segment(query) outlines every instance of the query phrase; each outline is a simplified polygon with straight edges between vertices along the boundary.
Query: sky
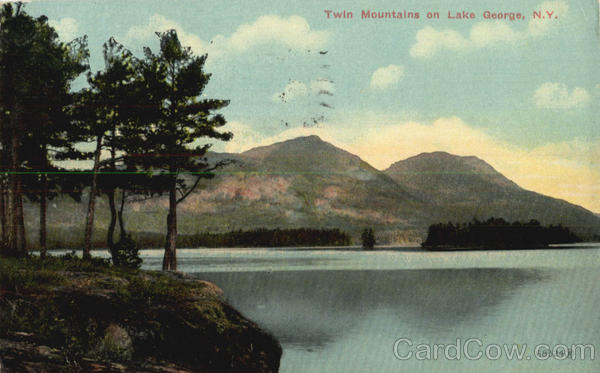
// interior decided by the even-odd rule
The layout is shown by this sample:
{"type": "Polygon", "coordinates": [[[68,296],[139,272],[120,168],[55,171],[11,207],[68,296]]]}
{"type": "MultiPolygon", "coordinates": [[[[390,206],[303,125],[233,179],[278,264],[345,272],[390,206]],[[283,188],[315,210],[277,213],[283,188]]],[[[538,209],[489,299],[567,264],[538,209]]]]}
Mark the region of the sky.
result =
{"type": "Polygon", "coordinates": [[[222,112],[229,123],[223,128],[234,133],[233,141],[214,144],[213,150],[235,152],[300,136],[312,134],[355,154],[381,170],[393,163],[422,152],[443,151],[458,155],[476,155],[522,187],[568,201],[600,213],[600,75],[598,71],[600,41],[598,0],[514,1],[447,0],[343,1],[338,0],[290,2],[274,1],[194,1],[34,0],[25,6],[30,15],[46,15],[65,42],[81,35],[88,35],[92,70],[103,69],[102,45],[111,35],[140,57],[144,46],[158,49],[155,31],[176,30],[181,41],[198,54],[208,54],[206,70],[212,74],[205,96],[232,100],[222,112]],[[362,12],[419,12],[419,18],[362,18],[362,12]],[[521,13],[522,17],[483,18],[485,13],[521,13]],[[334,18],[334,12],[352,12],[353,18],[334,18]],[[457,19],[463,12],[475,14],[475,19],[457,19]],[[428,12],[439,12],[439,19],[426,17],[428,12]],[[533,11],[541,12],[543,19],[533,19],[533,11]]]}

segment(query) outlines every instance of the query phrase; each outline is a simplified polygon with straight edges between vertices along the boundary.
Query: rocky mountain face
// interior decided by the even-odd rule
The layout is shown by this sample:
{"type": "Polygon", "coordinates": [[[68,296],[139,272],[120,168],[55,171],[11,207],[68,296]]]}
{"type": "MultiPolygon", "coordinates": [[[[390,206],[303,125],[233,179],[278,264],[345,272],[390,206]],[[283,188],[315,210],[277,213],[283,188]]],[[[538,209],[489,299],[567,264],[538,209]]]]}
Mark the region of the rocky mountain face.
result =
{"type": "MultiPolygon", "coordinates": [[[[545,224],[564,224],[586,238],[600,233],[600,218],[584,208],[521,188],[477,157],[461,157],[442,152],[424,153],[393,164],[387,170],[379,171],[358,157],[323,141],[318,136],[307,136],[256,148],[240,153],[209,153],[209,161],[232,160],[230,164],[219,170],[213,179],[203,180],[196,191],[178,207],[178,231],[183,234],[264,228],[338,228],[351,234],[357,243],[363,228],[374,228],[379,243],[418,242],[423,239],[430,224],[445,221],[463,221],[501,217],[509,221],[535,219],[545,224]]],[[[126,215],[129,231],[165,233],[167,204],[165,198],[129,203],[126,215]]],[[[62,197],[50,205],[48,222],[65,235],[77,239],[83,236],[81,223],[86,203],[77,204],[62,197]]],[[[108,208],[101,198],[97,210],[97,239],[104,240],[103,232],[108,224],[108,208]]],[[[26,210],[29,230],[35,240],[37,218],[35,206],[26,210]]]]}
{"type": "Polygon", "coordinates": [[[518,220],[523,221],[535,219],[545,224],[563,224],[582,235],[589,236],[598,232],[599,224],[597,216],[585,209],[562,200],[549,197],[523,189],[505,177],[484,161],[476,157],[461,157],[442,152],[421,154],[393,164],[384,172],[412,194],[446,209],[449,220],[468,220],[475,217],[481,220],[490,217],[500,217],[510,221],[518,220]]]}
{"type": "Polygon", "coordinates": [[[424,221],[434,221],[437,213],[428,202],[420,200],[384,173],[371,166],[357,156],[335,147],[315,136],[309,136],[274,144],[270,146],[255,148],[240,154],[213,154],[214,159],[231,159],[235,162],[226,168],[214,179],[206,182],[194,198],[211,204],[219,226],[229,226],[233,228],[278,227],[299,227],[340,228],[355,235],[366,227],[373,227],[390,235],[399,234],[398,239],[416,239],[420,233],[424,221]],[[390,227],[403,227],[399,231],[390,227]]]}

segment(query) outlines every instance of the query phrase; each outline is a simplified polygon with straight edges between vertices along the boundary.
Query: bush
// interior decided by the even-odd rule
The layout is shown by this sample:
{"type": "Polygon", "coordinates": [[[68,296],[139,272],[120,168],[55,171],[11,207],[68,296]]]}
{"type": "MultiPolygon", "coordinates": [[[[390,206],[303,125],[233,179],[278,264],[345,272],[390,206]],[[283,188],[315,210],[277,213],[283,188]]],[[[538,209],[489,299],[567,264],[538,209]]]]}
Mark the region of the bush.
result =
{"type": "Polygon", "coordinates": [[[365,249],[373,249],[375,244],[375,239],[374,232],[372,228],[367,228],[369,229],[364,229],[361,236],[362,246],[365,249]]]}
{"type": "Polygon", "coordinates": [[[114,265],[120,267],[132,268],[136,269],[141,266],[142,260],[139,256],[139,250],[136,242],[132,239],[130,235],[125,235],[125,236],[120,238],[120,239],[114,246],[112,256],[114,265]]]}

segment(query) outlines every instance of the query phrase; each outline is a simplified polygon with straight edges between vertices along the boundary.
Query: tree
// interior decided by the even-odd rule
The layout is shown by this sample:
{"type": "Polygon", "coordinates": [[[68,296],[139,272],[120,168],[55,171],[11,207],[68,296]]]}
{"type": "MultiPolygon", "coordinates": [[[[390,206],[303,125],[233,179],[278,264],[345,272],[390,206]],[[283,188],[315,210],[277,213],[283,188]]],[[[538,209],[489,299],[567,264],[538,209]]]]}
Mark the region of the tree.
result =
{"type": "Polygon", "coordinates": [[[217,132],[218,128],[226,124],[225,118],[221,115],[212,112],[228,106],[229,101],[224,100],[200,98],[211,76],[203,71],[207,55],[195,56],[189,47],[182,47],[175,31],[171,30],[163,33],[157,33],[160,40],[160,54],[154,54],[149,48],[145,48],[145,57],[140,63],[141,74],[139,83],[140,101],[136,121],[128,128],[124,128],[123,135],[128,144],[130,162],[134,163],[154,178],[158,189],[168,194],[169,208],[167,219],[167,231],[163,264],[163,270],[176,270],[177,204],[181,203],[195,188],[201,178],[214,176],[210,171],[221,165],[209,165],[205,157],[210,144],[197,145],[201,138],[219,139],[225,141],[229,140],[233,135],[228,132],[217,132]]]}
{"type": "Polygon", "coordinates": [[[87,98],[82,101],[89,107],[93,102],[91,116],[95,125],[89,127],[91,138],[102,139],[102,143],[96,146],[95,156],[103,149],[108,150],[108,159],[93,158],[97,161],[94,168],[88,208],[85,242],[85,252],[87,257],[91,248],[92,228],[96,195],[102,193],[107,196],[111,217],[107,232],[107,242],[114,265],[122,265],[124,247],[135,248],[135,244],[126,231],[123,215],[127,195],[142,195],[144,199],[157,195],[155,183],[159,182],[161,178],[153,178],[144,172],[140,172],[135,156],[130,156],[131,151],[140,151],[132,145],[122,133],[127,133],[130,138],[139,136],[138,127],[132,124],[140,99],[140,63],[126,48],[111,37],[104,45],[105,69],[88,78],[91,88],[87,98]],[[115,244],[115,233],[118,220],[120,234],[119,241],[115,244]],[[120,197],[119,208],[116,202],[116,197],[120,197]]]}
{"type": "Polygon", "coordinates": [[[127,113],[132,85],[136,74],[132,54],[111,37],[104,45],[104,51],[105,70],[88,75],[89,89],[85,90],[79,97],[79,106],[77,110],[81,127],[87,135],[88,139],[95,142],[95,149],[93,155],[93,165],[85,229],[83,256],[88,259],[91,255],[92,235],[96,197],[101,190],[107,194],[111,213],[111,220],[108,231],[107,241],[112,254],[114,254],[114,233],[117,216],[117,212],[115,204],[115,189],[123,183],[123,175],[119,175],[117,171],[117,153],[120,149],[119,144],[120,128],[128,119],[127,113]],[[108,148],[110,155],[108,162],[101,163],[101,153],[103,148],[108,148]],[[99,174],[102,170],[105,174],[99,179],[99,174]],[[102,183],[103,189],[98,187],[102,183]]]}
{"type": "Polygon", "coordinates": [[[26,169],[31,173],[27,190],[33,191],[27,194],[29,199],[38,201],[40,205],[40,248],[42,257],[46,256],[46,220],[47,200],[53,198],[63,190],[78,201],[80,197],[80,190],[75,175],[65,175],[66,170],[56,166],[53,162],[59,154],[65,154],[72,148],[74,140],[70,134],[73,124],[69,115],[68,108],[72,104],[73,96],[70,89],[72,81],[87,69],[87,38],[79,38],[68,44],[58,42],[56,32],[44,22],[40,30],[47,45],[44,63],[39,65],[29,78],[36,79],[37,95],[35,103],[27,112],[27,119],[30,129],[30,134],[24,141],[24,149],[32,150],[26,152],[25,156],[27,164],[26,169]]]}
{"type": "MultiPolygon", "coordinates": [[[[104,167],[100,170],[111,170],[108,172],[100,173],[98,180],[98,190],[107,195],[111,218],[107,233],[107,242],[112,258],[113,264],[119,265],[122,249],[124,247],[135,247],[135,243],[127,233],[123,216],[126,200],[133,196],[138,196],[137,201],[142,201],[161,194],[156,192],[156,187],[153,185],[160,179],[152,177],[136,168],[131,162],[125,146],[123,146],[123,139],[118,135],[111,135],[115,142],[121,144],[110,148],[111,155],[104,167]],[[114,239],[117,222],[119,226],[119,239],[115,244],[114,239]],[[116,199],[117,195],[119,198],[119,205],[117,209],[116,199]],[[119,156],[114,156],[117,150],[122,154],[119,156]]],[[[110,144],[111,140],[106,142],[110,144]]]]}
{"type": "Polygon", "coordinates": [[[3,222],[7,228],[6,233],[5,249],[7,254],[17,256],[25,256],[26,250],[23,209],[23,195],[21,174],[22,160],[21,139],[25,129],[25,103],[29,101],[33,88],[29,79],[36,25],[35,20],[21,12],[22,4],[18,3],[15,11],[11,4],[5,4],[0,15],[0,87],[0,97],[2,129],[3,170],[6,170],[5,179],[6,192],[2,208],[3,222]]]}
{"type": "Polygon", "coordinates": [[[365,228],[362,233],[361,236],[362,247],[365,249],[373,249],[376,242],[375,239],[374,232],[372,228],[365,228]]]}
{"type": "Polygon", "coordinates": [[[0,97],[0,140],[2,145],[1,160],[2,169],[6,170],[2,182],[4,189],[0,196],[0,213],[3,226],[2,237],[10,254],[19,256],[26,255],[25,231],[23,209],[24,182],[28,182],[29,194],[34,190],[39,191],[40,209],[40,243],[45,247],[45,210],[49,184],[48,172],[54,169],[49,160],[49,151],[69,145],[64,134],[68,132],[69,122],[65,115],[65,108],[70,102],[70,83],[81,73],[87,69],[87,46],[85,41],[66,45],[58,41],[58,35],[49,25],[45,16],[34,19],[22,10],[23,4],[17,3],[16,8],[9,4],[4,5],[0,13],[0,97]],[[25,180],[23,173],[36,175],[25,180]]]}

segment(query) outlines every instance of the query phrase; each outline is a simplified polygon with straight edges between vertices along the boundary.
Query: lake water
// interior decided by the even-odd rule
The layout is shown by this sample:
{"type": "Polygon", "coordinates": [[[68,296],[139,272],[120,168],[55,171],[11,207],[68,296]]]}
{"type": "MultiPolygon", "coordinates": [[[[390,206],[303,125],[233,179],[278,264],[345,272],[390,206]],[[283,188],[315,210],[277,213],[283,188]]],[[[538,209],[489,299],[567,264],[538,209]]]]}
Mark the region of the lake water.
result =
{"type": "MultiPolygon", "coordinates": [[[[586,244],[563,250],[423,252],[414,250],[388,249],[368,252],[331,250],[223,249],[178,250],[179,269],[215,283],[223,289],[231,304],[281,340],[284,351],[280,368],[283,373],[390,372],[600,372],[600,244],[586,244]],[[508,358],[504,343],[526,351],[522,360],[508,358]],[[582,359],[578,349],[573,354],[572,345],[593,345],[594,359],[588,346],[582,359]],[[534,349],[541,344],[548,345],[538,348],[539,359],[535,358],[534,349]]],[[[149,250],[142,253],[145,269],[160,269],[162,250],[149,250]]]]}

